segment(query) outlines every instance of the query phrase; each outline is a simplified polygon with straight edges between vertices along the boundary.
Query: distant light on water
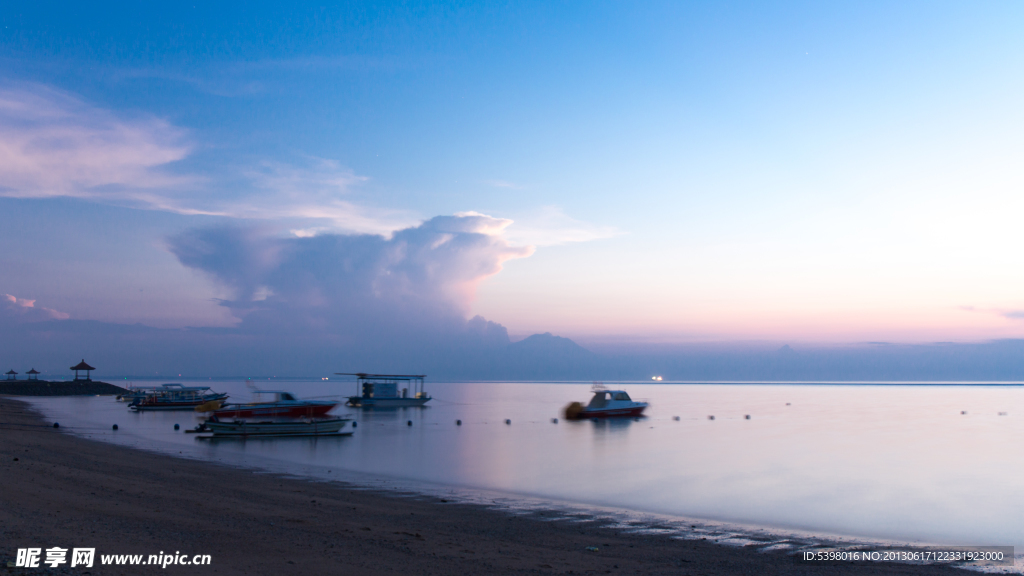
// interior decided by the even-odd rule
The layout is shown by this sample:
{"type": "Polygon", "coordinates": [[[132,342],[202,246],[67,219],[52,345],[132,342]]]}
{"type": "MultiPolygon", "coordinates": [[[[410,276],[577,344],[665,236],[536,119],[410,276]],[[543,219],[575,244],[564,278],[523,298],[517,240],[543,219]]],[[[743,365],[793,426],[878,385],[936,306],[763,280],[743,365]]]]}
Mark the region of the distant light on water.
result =
{"type": "Polygon", "coordinates": [[[653,375],[652,380],[657,381],[662,381],[663,378],[660,376],[654,376],[653,375]]]}

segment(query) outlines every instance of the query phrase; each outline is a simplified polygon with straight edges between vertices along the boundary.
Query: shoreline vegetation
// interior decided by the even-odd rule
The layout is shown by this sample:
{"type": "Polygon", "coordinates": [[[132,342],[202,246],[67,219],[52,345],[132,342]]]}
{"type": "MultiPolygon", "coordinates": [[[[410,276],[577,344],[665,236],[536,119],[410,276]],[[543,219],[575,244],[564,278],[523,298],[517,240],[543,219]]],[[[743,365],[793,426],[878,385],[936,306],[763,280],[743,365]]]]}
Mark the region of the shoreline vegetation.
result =
{"type": "Polygon", "coordinates": [[[5,546],[0,552],[0,574],[26,574],[26,569],[8,567],[19,547],[96,547],[97,562],[93,569],[41,567],[30,572],[42,574],[133,574],[152,571],[153,567],[99,566],[101,554],[210,554],[210,566],[167,566],[169,574],[294,574],[337,573],[365,575],[408,574],[688,574],[697,575],[772,574],[964,574],[958,568],[884,563],[814,565],[798,563],[784,552],[759,552],[753,547],[732,547],[699,540],[680,540],[661,535],[624,533],[621,529],[562,521],[545,521],[537,516],[515,516],[474,504],[454,503],[438,498],[361,489],[337,482],[315,482],[164,455],[77,437],[55,428],[27,403],[0,396],[0,479],[0,531],[5,546]]]}

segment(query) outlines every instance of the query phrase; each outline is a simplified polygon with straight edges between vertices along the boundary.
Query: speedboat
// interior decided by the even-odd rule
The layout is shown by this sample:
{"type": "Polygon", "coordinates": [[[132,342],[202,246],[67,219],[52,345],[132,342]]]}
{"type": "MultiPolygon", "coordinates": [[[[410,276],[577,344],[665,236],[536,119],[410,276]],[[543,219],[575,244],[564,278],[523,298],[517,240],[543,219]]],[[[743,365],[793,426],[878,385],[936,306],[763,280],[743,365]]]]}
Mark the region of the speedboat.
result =
{"type": "Polygon", "coordinates": [[[323,417],[340,403],[335,401],[302,400],[297,398],[289,392],[273,390],[259,390],[254,393],[255,401],[250,403],[221,405],[218,401],[195,407],[197,412],[213,412],[213,416],[219,419],[228,418],[301,417],[323,417]]]}
{"type": "Polygon", "coordinates": [[[348,418],[313,419],[277,421],[255,421],[237,420],[223,423],[214,417],[196,427],[194,432],[199,434],[206,433],[212,433],[213,438],[224,437],[289,437],[343,435],[351,435],[354,431],[353,427],[347,426],[352,420],[348,418]]]}
{"type": "Polygon", "coordinates": [[[210,387],[189,387],[174,383],[176,384],[167,384],[148,390],[142,398],[133,400],[129,406],[130,410],[139,411],[162,410],[187,410],[211,401],[222,401],[229,396],[225,393],[210,392],[210,387]]]}
{"type": "Polygon", "coordinates": [[[648,406],[647,402],[638,402],[631,399],[627,392],[623,390],[609,390],[597,387],[593,392],[593,396],[589,403],[585,406],[578,402],[573,402],[565,408],[565,418],[570,419],[581,419],[619,417],[640,417],[648,406]]]}

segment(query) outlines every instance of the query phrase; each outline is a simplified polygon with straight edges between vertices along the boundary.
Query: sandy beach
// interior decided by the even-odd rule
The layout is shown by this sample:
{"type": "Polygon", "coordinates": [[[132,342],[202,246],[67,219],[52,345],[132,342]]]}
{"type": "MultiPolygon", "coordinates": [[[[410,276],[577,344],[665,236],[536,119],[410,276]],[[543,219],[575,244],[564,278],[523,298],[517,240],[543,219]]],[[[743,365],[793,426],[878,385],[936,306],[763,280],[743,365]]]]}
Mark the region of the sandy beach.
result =
{"type": "Polygon", "coordinates": [[[99,555],[177,553],[211,555],[209,566],[167,566],[169,573],[237,574],[658,574],[964,574],[949,567],[874,564],[799,565],[788,555],[659,536],[624,534],[614,529],[512,516],[479,506],[409,495],[399,496],[355,489],[339,483],[316,483],[150,453],[79,438],[54,428],[22,401],[0,397],[0,427],[5,441],[0,446],[0,537],[3,574],[142,574],[162,570],[155,566],[99,566],[99,555]],[[98,560],[93,568],[22,569],[6,567],[20,547],[96,547],[98,560]]]}

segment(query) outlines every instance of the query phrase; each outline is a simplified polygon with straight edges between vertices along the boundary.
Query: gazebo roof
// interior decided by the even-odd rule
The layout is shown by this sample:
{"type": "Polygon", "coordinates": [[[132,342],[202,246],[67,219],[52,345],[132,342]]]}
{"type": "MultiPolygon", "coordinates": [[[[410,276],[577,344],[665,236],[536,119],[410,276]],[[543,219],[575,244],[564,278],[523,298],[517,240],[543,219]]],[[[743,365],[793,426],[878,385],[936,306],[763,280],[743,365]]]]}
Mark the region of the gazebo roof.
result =
{"type": "Polygon", "coordinates": [[[83,359],[80,363],[70,368],[72,370],[95,370],[95,368],[87,364],[83,359]]]}
{"type": "Polygon", "coordinates": [[[10,375],[14,375],[19,374],[12,369],[5,374],[10,375]]]}
{"type": "Polygon", "coordinates": [[[27,374],[40,374],[40,372],[36,371],[33,367],[31,370],[26,373],[27,374]]]}

